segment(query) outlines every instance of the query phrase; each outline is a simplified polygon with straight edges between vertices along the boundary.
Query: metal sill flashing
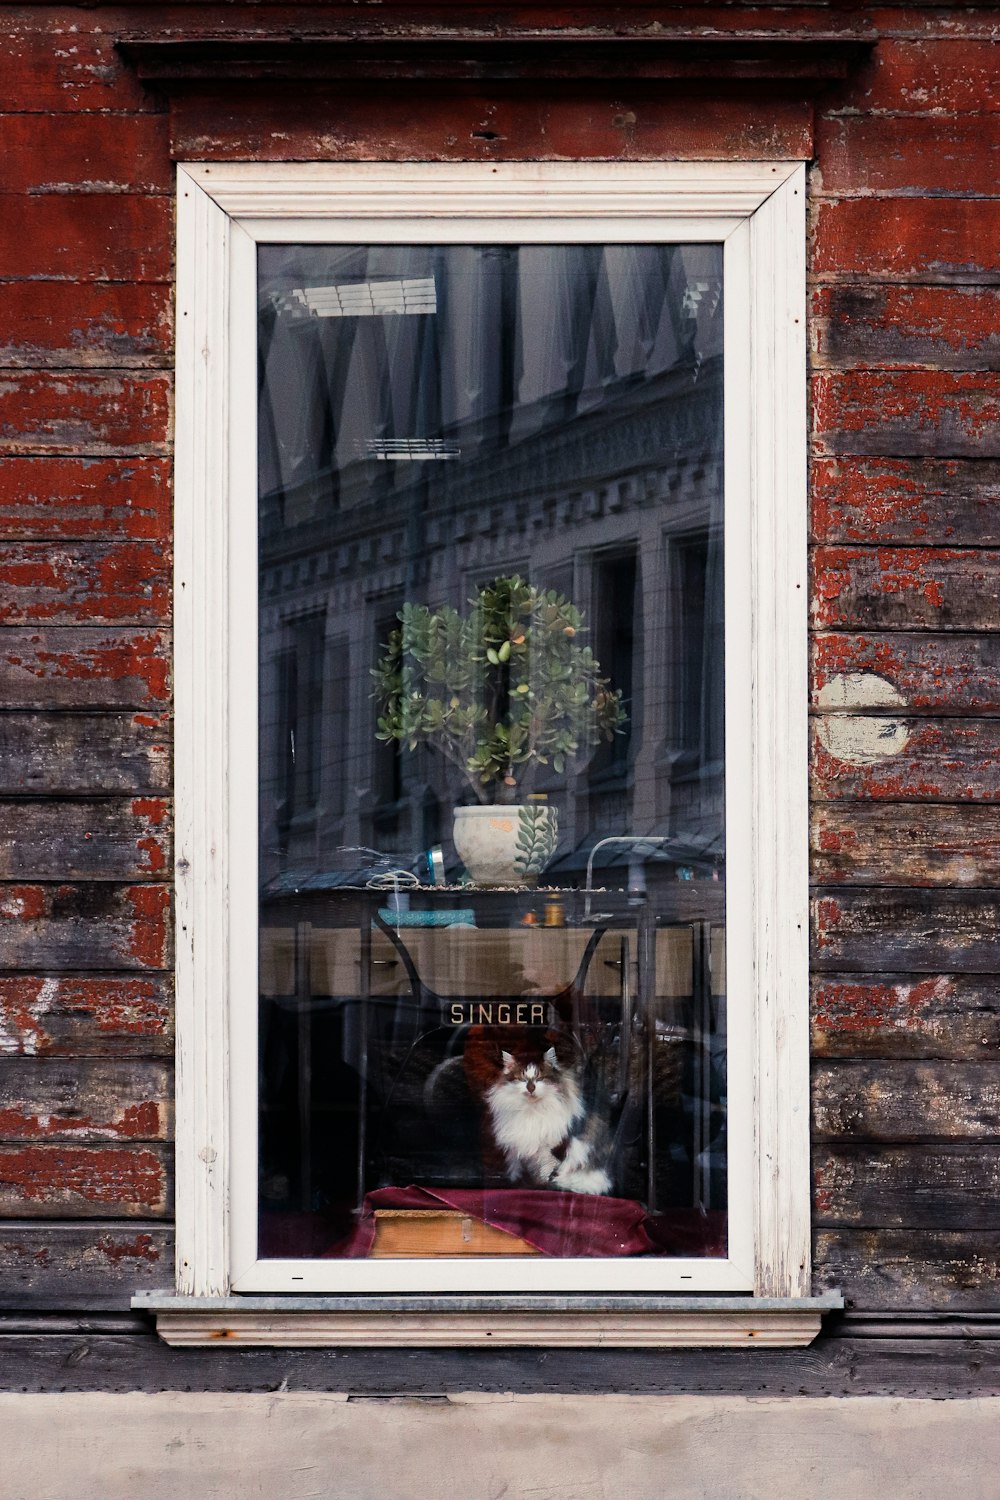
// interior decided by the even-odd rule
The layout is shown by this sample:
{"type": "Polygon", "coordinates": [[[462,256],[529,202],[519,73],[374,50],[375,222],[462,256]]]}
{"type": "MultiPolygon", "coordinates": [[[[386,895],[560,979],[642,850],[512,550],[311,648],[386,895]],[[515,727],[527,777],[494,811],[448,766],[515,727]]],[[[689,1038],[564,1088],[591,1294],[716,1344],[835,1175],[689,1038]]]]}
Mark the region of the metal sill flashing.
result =
{"type": "Polygon", "coordinates": [[[838,1292],[805,1298],[760,1298],[737,1296],[426,1296],[263,1296],[187,1297],[165,1292],[140,1292],[132,1298],[132,1308],[155,1315],[158,1335],[171,1346],[232,1347],[605,1347],[609,1348],[798,1347],[809,1345],[820,1331],[822,1314],[844,1307],[838,1292]]]}

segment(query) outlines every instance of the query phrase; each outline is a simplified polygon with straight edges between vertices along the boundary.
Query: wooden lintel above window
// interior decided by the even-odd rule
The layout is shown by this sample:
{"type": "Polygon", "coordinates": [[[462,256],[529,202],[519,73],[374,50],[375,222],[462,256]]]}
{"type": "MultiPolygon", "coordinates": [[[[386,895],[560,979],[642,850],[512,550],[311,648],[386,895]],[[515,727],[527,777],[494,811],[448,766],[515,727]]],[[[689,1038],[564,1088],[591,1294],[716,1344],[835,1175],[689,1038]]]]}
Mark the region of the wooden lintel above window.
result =
{"type": "Polygon", "coordinates": [[[700,84],[714,81],[806,85],[844,78],[864,59],[876,41],[876,33],[823,33],[793,36],[762,33],[723,36],[652,34],[645,28],[625,35],[569,35],[564,31],[526,36],[429,36],[425,33],[387,38],[276,36],[211,36],[178,40],[122,39],[118,46],[143,80],[168,92],[193,85],[355,79],[476,82],[535,80],[579,82],[606,80],[670,80],[700,84]]]}

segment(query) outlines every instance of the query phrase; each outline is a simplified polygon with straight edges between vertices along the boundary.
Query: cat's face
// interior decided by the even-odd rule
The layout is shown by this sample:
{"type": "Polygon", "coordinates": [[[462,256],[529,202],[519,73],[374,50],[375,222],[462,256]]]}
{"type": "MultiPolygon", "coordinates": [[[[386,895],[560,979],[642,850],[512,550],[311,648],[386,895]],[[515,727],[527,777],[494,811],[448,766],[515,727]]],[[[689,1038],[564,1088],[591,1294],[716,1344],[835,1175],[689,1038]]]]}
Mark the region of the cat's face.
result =
{"type": "Polygon", "coordinates": [[[501,1052],[502,1073],[498,1082],[503,1087],[517,1092],[527,1103],[540,1102],[561,1089],[561,1070],[554,1048],[549,1048],[540,1059],[519,1059],[506,1050],[501,1052]]]}

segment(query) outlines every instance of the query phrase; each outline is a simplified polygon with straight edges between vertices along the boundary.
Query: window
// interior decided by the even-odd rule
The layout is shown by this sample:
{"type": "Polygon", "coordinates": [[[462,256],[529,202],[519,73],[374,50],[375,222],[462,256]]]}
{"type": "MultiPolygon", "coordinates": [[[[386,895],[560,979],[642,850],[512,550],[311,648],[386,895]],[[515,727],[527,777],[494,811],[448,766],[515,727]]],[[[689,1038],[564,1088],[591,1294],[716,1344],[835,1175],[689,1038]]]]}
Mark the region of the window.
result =
{"type": "Polygon", "coordinates": [[[679,1342],[705,1339],[708,1294],[732,1298],[721,1318],[740,1337],[746,1297],[782,1342],[817,1326],[809,1298],[806,841],[804,174],[799,163],[659,165],[184,167],[179,170],[178,541],[178,1292],[192,1299],[220,1296],[248,1328],[268,1295],[560,1296],[657,1298],[675,1303],[679,1342]]]}

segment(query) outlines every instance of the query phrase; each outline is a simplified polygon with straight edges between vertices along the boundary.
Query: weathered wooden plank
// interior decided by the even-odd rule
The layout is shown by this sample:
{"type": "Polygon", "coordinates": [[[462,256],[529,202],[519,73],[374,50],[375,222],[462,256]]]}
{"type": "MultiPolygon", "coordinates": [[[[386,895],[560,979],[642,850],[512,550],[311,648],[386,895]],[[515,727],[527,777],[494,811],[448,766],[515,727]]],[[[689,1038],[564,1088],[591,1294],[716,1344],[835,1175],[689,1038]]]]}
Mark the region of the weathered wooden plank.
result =
{"type": "Polygon", "coordinates": [[[210,84],[174,97],[171,110],[172,148],[177,159],[244,160],[502,160],[587,158],[620,159],[767,159],[808,158],[812,150],[812,114],[803,101],[772,93],[763,103],[750,96],[714,95],[711,112],[692,107],[690,96],[646,79],[623,84],[562,86],[528,100],[519,86],[472,86],[448,91],[430,82],[383,89],[377,112],[370,108],[370,85],[343,81],[335,88],[276,84],[223,99],[210,84]]]}
{"type": "Polygon", "coordinates": [[[0,196],[0,264],[7,279],[89,281],[96,280],[169,282],[172,270],[173,236],[173,202],[168,196],[120,193],[81,195],[60,194],[0,196]]]}
{"type": "Polygon", "coordinates": [[[145,541],[110,542],[81,541],[72,543],[48,541],[0,543],[0,624],[52,623],[57,624],[168,624],[171,613],[171,561],[169,553],[159,542],[145,541]]]}
{"type": "Polygon", "coordinates": [[[169,365],[172,330],[171,290],[162,284],[44,282],[0,282],[0,367],[40,368],[48,365],[63,368],[106,367],[115,369],[169,365]]]}
{"type": "Polygon", "coordinates": [[[52,623],[57,624],[168,624],[171,612],[171,559],[162,544],[150,541],[57,543],[48,541],[0,543],[0,624],[52,623]]]}
{"type": "Polygon", "coordinates": [[[814,1222],[818,1227],[840,1224],[859,1227],[970,1230],[1000,1230],[1000,1153],[994,1143],[962,1143],[927,1145],[857,1145],[817,1146],[813,1152],[814,1222]]]}
{"type": "Polygon", "coordinates": [[[907,366],[965,371],[995,368],[1000,357],[1000,288],[870,285],[825,285],[814,288],[810,298],[812,358],[815,368],[870,368],[907,366]]]}
{"type": "Polygon", "coordinates": [[[18,25],[4,25],[4,109],[35,113],[66,112],[77,110],[149,111],[162,107],[141,84],[114,48],[114,33],[85,25],[73,25],[69,18],[54,18],[52,29],[32,23],[29,12],[21,12],[18,25]]]}
{"type": "Polygon", "coordinates": [[[127,970],[164,969],[171,963],[170,889],[161,885],[117,885],[101,882],[80,885],[0,885],[0,957],[5,968],[32,971],[51,969],[96,970],[119,968],[127,970]]]}
{"type": "Polygon", "coordinates": [[[825,1230],[817,1232],[814,1243],[814,1287],[817,1291],[837,1289],[843,1292],[848,1307],[860,1311],[936,1311],[953,1313],[995,1310],[1000,1304],[1000,1237],[994,1232],[875,1230],[825,1230]]]}
{"type": "Polygon", "coordinates": [[[811,644],[813,664],[813,701],[814,707],[864,712],[869,709],[909,712],[993,714],[1000,711],[1000,639],[995,635],[946,636],[929,634],[859,635],[832,632],[813,636],[811,644]]]}
{"type": "Polygon", "coordinates": [[[816,629],[913,629],[985,631],[1000,630],[1000,550],[919,547],[911,548],[820,546],[811,553],[811,619],[816,629]]]}
{"type": "Polygon", "coordinates": [[[142,1334],[114,1329],[61,1329],[48,1333],[22,1329],[3,1333],[0,1389],[17,1392],[146,1391],[348,1391],[361,1398],[445,1398],[459,1388],[481,1392],[512,1393],[668,1394],[736,1394],[749,1397],[860,1396],[942,1399],[1000,1394],[1000,1339],[975,1337],[976,1329],[966,1328],[945,1339],[931,1321],[901,1329],[899,1337],[850,1337],[846,1330],[799,1349],[625,1349],[413,1350],[381,1349],[229,1349],[222,1358],[217,1348],[171,1349],[150,1330],[142,1334]]]}
{"type": "Polygon", "coordinates": [[[812,1069],[812,1126],[815,1139],[878,1142],[906,1142],[933,1139],[967,1139],[981,1142],[1000,1138],[1000,1063],[994,1059],[977,1062],[887,1060],[870,1061],[847,1060],[815,1063],[812,1069]]]}
{"type": "Polygon", "coordinates": [[[78,1059],[17,1056],[0,1058],[0,1142],[49,1141],[167,1141],[171,1133],[173,1068],[163,1061],[115,1059],[78,1059]]]}
{"type": "Polygon", "coordinates": [[[815,1291],[838,1290],[851,1310],[878,1313],[988,1313],[1000,1306],[1000,1236],[995,1233],[964,1233],[959,1230],[840,1230],[819,1230],[813,1249],[813,1285],[815,1291]]]}
{"type": "Polygon", "coordinates": [[[13,194],[78,192],[83,193],[137,192],[168,193],[173,189],[167,116],[153,113],[111,114],[10,114],[5,90],[0,117],[0,133],[5,145],[0,171],[0,193],[13,194]]]}
{"type": "Polygon", "coordinates": [[[135,1290],[168,1287],[173,1279],[174,1236],[171,1227],[124,1221],[117,1223],[49,1223],[0,1222],[0,1309],[127,1309],[135,1290]]]}
{"type": "Polygon", "coordinates": [[[814,799],[853,799],[899,801],[1000,802],[1000,721],[991,719],[942,718],[934,719],[838,714],[817,714],[812,723],[811,790],[814,799]]]}
{"type": "Polygon", "coordinates": [[[898,543],[906,545],[960,545],[993,546],[1000,544],[1000,462],[984,460],[975,461],[846,457],[816,459],[812,466],[811,533],[815,542],[842,543],[898,543]]]}
{"type": "Polygon", "coordinates": [[[1000,973],[1000,895],[996,892],[906,889],[842,890],[818,893],[813,902],[813,967],[815,971],[906,971],[937,974],[943,972],[1000,973]]]}
{"type": "MultiPolygon", "coordinates": [[[[1000,156],[1000,120],[995,113],[987,112],[970,117],[924,116],[907,115],[871,117],[864,115],[819,119],[816,128],[816,156],[820,166],[821,192],[832,195],[856,193],[869,194],[911,192],[959,197],[996,196],[998,187],[997,161],[1000,156]]],[[[814,194],[819,186],[814,178],[809,188],[814,194]]]]}
{"type": "Polygon", "coordinates": [[[819,201],[814,208],[811,268],[813,275],[829,281],[900,280],[930,283],[949,282],[991,285],[1000,281],[1000,202],[994,199],[868,198],[819,201]]]}
{"type": "Polygon", "coordinates": [[[168,452],[171,383],[168,373],[153,372],[123,374],[76,372],[25,372],[9,370],[0,374],[0,454],[68,453],[74,456],[112,452],[116,455],[168,452]]]}
{"type": "Polygon", "coordinates": [[[813,378],[813,441],[818,454],[840,453],[866,455],[990,458],[1000,456],[1000,374],[990,372],[894,371],[851,370],[816,374],[813,378]]]}
{"type": "Polygon", "coordinates": [[[13,976],[0,974],[0,1053],[5,1055],[56,1056],[171,1057],[173,1050],[173,992],[169,975],[13,976]]]}
{"type": "Polygon", "coordinates": [[[171,784],[170,719],[163,715],[143,713],[65,713],[8,711],[0,714],[0,795],[121,792],[152,793],[168,790],[171,784]]]}
{"type": "Polygon", "coordinates": [[[875,7],[866,13],[870,24],[878,29],[880,34],[908,40],[929,39],[936,45],[940,38],[961,39],[1000,40],[1000,33],[994,12],[971,7],[964,11],[944,11],[932,0],[924,10],[925,0],[916,0],[916,4],[900,3],[875,7]]]}
{"type": "Polygon", "coordinates": [[[7,539],[72,539],[120,538],[168,540],[171,524],[170,461],[151,457],[92,459],[65,457],[0,457],[0,537],[7,539]]]}
{"type": "Polygon", "coordinates": [[[814,1057],[937,1058],[961,1061],[1000,1057],[1000,991],[995,978],[943,973],[931,976],[867,974],[819,974],[812,978],[812,1049],[814,1057]]]}
{"type": "Polygon", "coordinates": [[[170,636],[163,631],[122,628],[59,627],[8,627],[0,631],[0,701],[12,708],[83,708],[106,707],[160,708],[170,697],[170,636]]]}
{"type": "Polygon", "coordinates": [[[171,804],[161,797],[117,797],[92,801],[0,801],[0,880],[116,880],[163,879],[172,862],[171,804]]]}
{"type": "Polygon", "coordinates": [[[162,1218],[168,1216],[172,1191],[172,1153],[169,1147],[153,1144],[88,1146],[46,1143],[0,1146],[0,1218],[162,1218]]]}
{"type": "Polygon", "coordinates": [[[810,841],[812,878],[821,885],[1000,887],[1000,807],[993,805],[898,804],[849,802],[821,804],[813,809],[810,841]]]}
{"type": "Polygon", "coordinates": [[[929,41],[882,37],[870,57],[830,105],[828,114],[857,113],[876,115],[891,111],[933,116],[1000,110],[1000,78],[996,65],[995,40],[954,39],[940,34],[929,41]]]}

